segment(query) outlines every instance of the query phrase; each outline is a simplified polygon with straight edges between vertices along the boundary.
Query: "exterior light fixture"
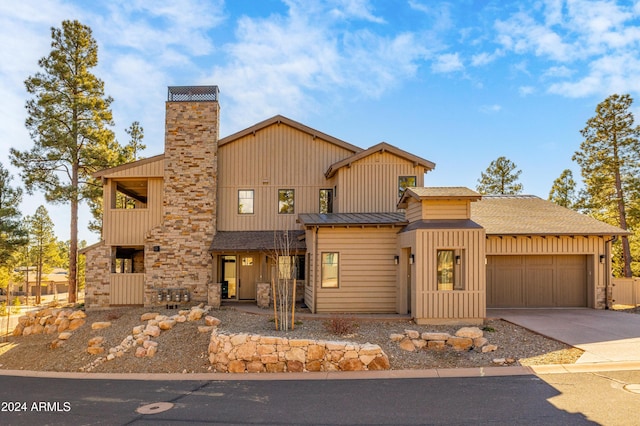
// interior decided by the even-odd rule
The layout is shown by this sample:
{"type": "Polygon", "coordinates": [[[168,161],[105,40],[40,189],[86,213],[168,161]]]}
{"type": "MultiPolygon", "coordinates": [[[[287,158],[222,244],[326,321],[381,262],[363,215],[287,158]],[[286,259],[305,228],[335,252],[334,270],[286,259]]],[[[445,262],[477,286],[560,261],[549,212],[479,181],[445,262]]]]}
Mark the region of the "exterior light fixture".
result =
{"type": "Polygon", "coordinates": [[[456,255],[455,258],[455,263],[458,265],[460,265],[461,261],[461,257],[460,255],[456,255]]]}
{"type": "Polygon", "coordinates": [[[606,258],[604,254],[602,254],[599,256],[599,260],[601,264],[604,264],[605,262],[605,258],[606,258]]]}
{"type": "Polygon", "coordinates": [[[395,256],[394,257],[394,264],[397,265],[399,264],[399,256],[397,255],[395,256]]]}
{"type": "Polygon", "coordinates": [[[415,258],[414,254],[411,254],[409,258],[409,262],[410,264],[414,264],[415,258]]]}

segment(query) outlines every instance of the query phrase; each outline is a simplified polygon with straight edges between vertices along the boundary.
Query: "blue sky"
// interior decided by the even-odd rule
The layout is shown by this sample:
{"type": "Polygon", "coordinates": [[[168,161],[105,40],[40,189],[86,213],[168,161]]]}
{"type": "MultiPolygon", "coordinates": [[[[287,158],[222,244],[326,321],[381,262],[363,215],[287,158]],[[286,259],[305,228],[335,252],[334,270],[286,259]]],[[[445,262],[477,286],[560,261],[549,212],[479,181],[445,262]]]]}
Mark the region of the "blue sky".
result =
{"type": "MultiPolygon", "coordinates": [[[[565,0],[518,1],[466,0],[451,1],[419,0],[125,0],[95,1],[67,0],[0,2],[0,74],[2,139],[0,161],[20,180],[8,160],[9,147],[27,148],[33,145],[24,126],[26,93],[23,81],[38,71],[37,61],[50,51],[50,26],[59,27],[63,19],[77,19],[91,27],[99,48],[99,66],[94,71],[105,83],[105,92],[114,98],[115,133],[123,144],[129,139],[124,131],[133,121],[140,121],[145,131],[146,157],[163,152],[164,113],[167,85],[219,85],[222,137],[279,113],[363,148],[384,141],[436,163],[436,169],[425,177],[427,186],[475,186],[482,171],[499,156],[506,156],[520,168],[524,192],[546,198],[553,181],[568,167],[579,177],[579,170],[571,158],[581,143],[580,131],[599,103],[612,93],[628,93],[638,99],[640,83],[640,2],[565,0]]],[[[61,240],[69,237],[68,206],[47,206],[61,240]]],[[[23,214],[32,214],[45,199],[39,195],[24,198],[23,214]]],[[[90,214],[81,211],[80,237],[92,244],[99,237],[85,230],[90,214]]],[[[640,98],[633,107],[636,117],[640,112],[640,98]]]]}

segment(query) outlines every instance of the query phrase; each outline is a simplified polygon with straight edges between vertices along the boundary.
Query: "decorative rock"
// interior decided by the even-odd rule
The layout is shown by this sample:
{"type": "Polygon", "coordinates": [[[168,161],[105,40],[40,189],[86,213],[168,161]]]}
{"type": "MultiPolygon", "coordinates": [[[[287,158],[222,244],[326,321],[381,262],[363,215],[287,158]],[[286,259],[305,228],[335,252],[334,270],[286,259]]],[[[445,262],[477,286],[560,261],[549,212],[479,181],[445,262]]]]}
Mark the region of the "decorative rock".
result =
{"type": "Polygon", "coordinates": [[[228,371],[231,373],[244,373],[246,368],[246,365],[244,361],[238,360],[233,360],[228,363],[228,371]]]}
{"type": "Polygon", "coordinates": [[[286,362],[287,370],[287,371],[292,372],[303,372],[304,370],[304,366],[303,362],[295,360],[290,360],[286,362]]]}
{"type": "Polygon", "coordinates": [[[174,320],[168,319],[164,319],[166,320],[163,320],[158,323],[158,327],[162,330],[168,330],[173,328],[177,322],[174,320]]]}
{"type": "Polygon", "coordinates": [[[58,326],[57,330],[58,332],[62,332],[68,329],[69,328],[70,320],[67,318],[62,318],[59,323],[58,326]]]}
{"type": "Polygon", "coordinates": [[[445,341],[442,341],[432,340],[427,342],[427,349],[432,350],[443,350],[446,348],[445,341]]]}
{"type": "Polygon", "coordinates": [[[473,344],[474,348],[478,350],[488,344],[488,339],[487,339],[483,337],[479,337],[481,338],[477,338],[473,339],[473,344]]]}
{"type": "Polygon", "coordinates": [[[24,328],[25,328],[23,324],[19,323],[18,323],[14,329],[12,334],[14,335],[12,336],[19,336],[23,335],[24,328]]]}
{"type": "Polygon", "coordinates": [[[484,353],[492,352],[497,350],[497,346],[492,344],[490,344],[482,347],[481,351],[484,353]]]}
{"type": "Polygon", "coordinates": [[[88,345],[91,346],[96,346],[101,345],[104,341],[104,337],[100,336],[97,336],[90,339],[88,345]]]}
{"type": "Polygon", "coordinates": [[[151,346],[146,349],[146,356],[149,357],[154,357],[157,352],[158,348],[157,346],[151,346]]]}
{"type": "Polygon", "coordinates": [[[142,321],[146,321],[154,319],[159,315],[160,315],[159,313],[149,312],[150,313],[146,313],[142,314],[140,320],[142,321]]]}
{"type": "Polygon", "coordinates": [[[429,341],[433,340],[438,341],[445,341],[452,337],[449,333],[435,333],[425,332],[421,335],[421,339],[429,341]]]}
{"type": "Polygon", "coordinates": [[[198,326],[198,332],[203,333],[211,332],[212,331],[214,327],[212,326],[198,326]]]}
{"type": "Polygon", "coordinates": [[[421,349],[427,346],[427,341],[420,339],[414,339],[412,341],[416,349],[421,349]]]}
{"type": "Polygon", "coordinates": [[[135,357],[141,358],[145,357],[147,353],[147,349],[146,349],[142,347],[137,347],[134,356],[135,354],[135,357]]]}
{"type": "Polygon", "coordinates": [[[57,339],[53,341],[49,344],[50,349],[56,349],[62,347],[66,344],[66,341],[64,340],[57,339]]]}
{"type": "MultiPolygon", "coordinates": [[[[86,320],[82,318],[72,318],[69,324],[68,329],[68,330],[72,331],[77,329],[81,327],[81,326],[85,324],[86,320]]],[[[78,311],[81,312],[83,311],[78,311]]]]}
{"type": "Polygon", "coordinates": [[[95,322],[91,324],[91,329],[94,330],[102,329],[110,327],[112,324],[112,323],[108,321],[103,321],[105,322],[95,322]]]}
{"type": "Polygon", "coordinates": [[[58,337],[59,340],[65,340],[69,339],[72,335],[72,333],[68,332],[63,332],[59,334],[58,337]]]}
{"type": "Polygon", "coordinates": [[[384,356],[378,356],[367,365],[368,370],[373,370],[377,371],[382,370],[388,370],[390,369],[390,365],[388,357],[384,356]]]}
{"type": "Polygon", "coordinates": [[[460,337],[452,337],[447,340],[446,344],[450,346],[457,351],[465,351],[471,349],[473,342],[472,338],[460,337]]]}
{"type": "Polygon", "coordinates": [[[188,314],[187,317],[187,321],[196,321],[200,319],[201,319],[204,314],[204,310],[200,308],[192,308],[188,314]]]}
{"type": "Polygon", "coordinates": [[[210,316],[206,316],[205,319],[205,323],[207,326],[211,326],[213,327],[218,326],[221,322],[221,320],[217,318],[210,316]]]}
{"type": "Polygon", "coordinates": [[[117,357],[113,354],[112,353],[108,354],[106,358],[108,362],[109,361],[113,360],[117,357]]]}
{"type": "Polygon", "coordinates": [[[504,358],[495,358],[497,359],[493,359],[492,362],[493,364],[504,365],[506,363],[506,359],[504,358]]]}
{"type": "Polygon", "coordinates": [[[161,334],[161,330],[158,326],[148,325],[144,330],[144,335],[146,335],[152,337],[157,337],[161,334]]]}
{"type": "Polygon", "coordinates": [[[403,334],[391,334],[390,336],[390,340],[396,342],[398,342],[404,339],[405,337],[405,335],[403,334]]]}
{"type": "Polygon", "coordinates": [[[68,318],[70,320],[78,319],[82,319],[86,318],[86,314],[84,311],[78,310],[70,314],[68,318]]]}
{"type": "Polygon", "coordinates": [[[463,327],[456,332],[456,337],[462,337],[469,338],[473,339],[483,337],[483,331],[481,330],[477,327],[463,327]]]}
{"type": "Polygon", "coordinates": [[[360,360],[356,358],[357,359],[350,359],[344,360],[339,363],[339,366],[340,370],[345,371],[359,371],[364,370],[364,366],[360,360]]]}
{"type": "Polygon", "coordinates": [[[158,343],[154,341],[148,340],[144,342],[143,341],[142,347],[146,349],[148,349],[151,347],[157,347],[158,345],[158,343]]]}
{"type": "Polygon", "coordinates": [[[420,338],[420,334],[418,331],[412,330],[405,330],[405,335],[411,339],[416,339],[420,338]]]}
{"type": "Polygon", "coordinates": [[[416,349],[414,344],[412,340],[408,338],[405,338],[405,339],[401,341],[399,345],[402,350],[413,352],[416,349]]]}
{"type": "Polygon", "coordinates": [[[87,353],[95,355],[103,353],[105,349],[101,346],[89,346],[87,349],[87,353]]]}

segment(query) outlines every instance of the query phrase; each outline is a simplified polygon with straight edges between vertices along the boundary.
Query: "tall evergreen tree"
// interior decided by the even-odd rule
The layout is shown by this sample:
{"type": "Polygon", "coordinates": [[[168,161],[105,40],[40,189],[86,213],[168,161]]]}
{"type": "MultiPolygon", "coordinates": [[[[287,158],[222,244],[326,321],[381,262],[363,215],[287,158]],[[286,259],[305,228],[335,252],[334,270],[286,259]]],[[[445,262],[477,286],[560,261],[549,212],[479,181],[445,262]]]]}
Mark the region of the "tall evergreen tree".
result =
{"type": "Polygon", "coordinates": [[[481,173],[481,177],[478,181],[476,188],[481,194],[504,195],[510,195],[522,193],[523,188],[522,184],[518,182],[519,177],[523,171],[517,170],[517,165],[510,160],[503,156],[499,156],[496,160],[492,161],[486,171],[481,173]]]}
{"type": "Polygon", "coordinates": [[[77,21],[62,21],[62,28],[51,28],[51,52],[38,63],[43,70],[25,80],[26,90],[33,96],[26,104],[28,115],[26,125],[34,142],[34,147],[28,151],[11,150],[12,164],[21,169],[26,188],[31,194],[35,188],[43,191],[48,202],[70,204],[69,299],[72,303],[76,301],[76,294],[78,235],[78,207],[83,200],[95,196],[94,188],[87,184],[92,172],[109,166],[120,153],[113,132],[107,127],[113,125],[110,107],[113,98],[104,95],[104,83],[89,71],[98,65],[98,47],[90,28],[77,21]]]}
{"type": "MultiPolygon", "coordinates": [[[[640,190],[640,126],[634,126],[634,118],[630,109],[633,101],[630,95],[613,94],[596,106],[596,115],[588,120],[585,127],[581,132],[584,139],[580,146],[580,150],[575,152],[573,159],[580,165],[585,187],[586,208],[591,215],[599,219],[627,230],[639,222],[640,190]]],[[[622,251],[622,274],[626,277],[632,277],[632,258],[628,236],[621,236],[622,251]]]]}
{"type": "Polygon", "coordinates": [[[54,224],[50,217],[45,207],[41,205],[37,209],[34,215],[29,217],[27,221],[30,236],[31,250],[35,257],[36,261],[36,297],[35,304],[41,304],[42,282],[43,275],[51,271],[59,259],[59,254],[57,242],[54,231],[54,224]]]}
{"type": "Polygon", "coordinates": [[[6,265],[18,251],[22,247],[27,243],[27,234],[21,222],[22,218],[21,214],[19,210],[19,205],[22,199],[22,189],[11,187],[11,182],[12,178],[7,169],[0,163],[0,265],[6,265]]]}
{"type": "Polygon", "coordinates": [[[554,182],[549,194],[549,200],[563,207],[572,209],[576,202],[576,183],[573,177],[573,172],[569,169],[565,169],[561,174],[554,182]]]}

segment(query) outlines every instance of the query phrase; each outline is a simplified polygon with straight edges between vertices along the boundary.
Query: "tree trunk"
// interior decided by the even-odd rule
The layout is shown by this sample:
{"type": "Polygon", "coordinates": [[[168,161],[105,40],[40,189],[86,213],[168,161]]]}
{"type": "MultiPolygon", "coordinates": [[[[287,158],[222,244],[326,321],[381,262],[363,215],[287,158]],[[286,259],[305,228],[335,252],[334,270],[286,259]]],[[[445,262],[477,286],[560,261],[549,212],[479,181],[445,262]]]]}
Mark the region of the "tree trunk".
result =
{"type": "MultiPolygon", "coordinates": [[[[617,203],[617,207],[620,225],[620,227],[626,231],[627,227],[626,213],[625,200],[620,172],[620,167],[618,157],[617,145],[614,144],[614,157],[616,162],[615,177],[615,186],[617,203]]],[[[631,263],[632,261],[628,237],[626,235],[621,237],[623,260],[623,271],[624,277],[628,278],[632,277],[631,263]]]]}
{"type": "Polygon", "coordinates": [[[69,266],[69,275],[68,298],[69,303],[76,303],[77,299],[77,260],[78,238],[78,180],[78,166],[77,163],[72,166],[72,180],[73,194],[71,200],[71,212],[70,235],[69,266]]]}

